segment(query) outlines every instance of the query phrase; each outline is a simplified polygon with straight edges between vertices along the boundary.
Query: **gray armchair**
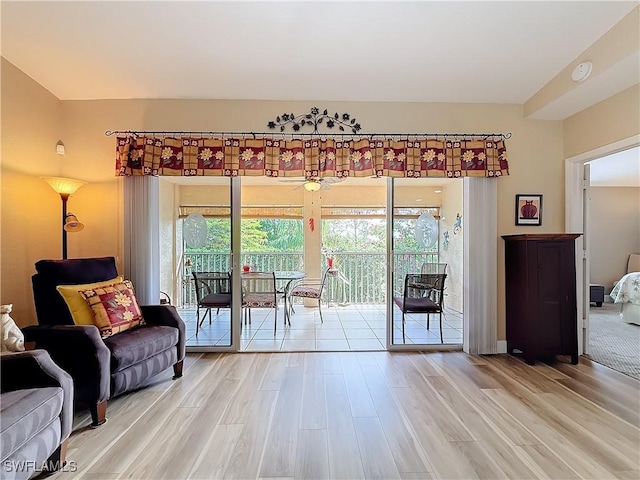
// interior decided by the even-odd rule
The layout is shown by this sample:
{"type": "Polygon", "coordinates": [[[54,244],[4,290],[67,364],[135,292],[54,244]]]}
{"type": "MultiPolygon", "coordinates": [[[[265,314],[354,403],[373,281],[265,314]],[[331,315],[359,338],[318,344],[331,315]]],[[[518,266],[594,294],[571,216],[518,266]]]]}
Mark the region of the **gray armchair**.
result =
{"type": "Polygon", "coordinates": [[[1,366],[0,421],[1,478],[21,480],[30,478],[44,471],[52,472],[60,469],[65,463],[67,441],[71,432],[73,419],[73,382],[69,374],[56,365],[46,351],[42,350],[29,351],[7,354],[0,357],[1,366]]]}

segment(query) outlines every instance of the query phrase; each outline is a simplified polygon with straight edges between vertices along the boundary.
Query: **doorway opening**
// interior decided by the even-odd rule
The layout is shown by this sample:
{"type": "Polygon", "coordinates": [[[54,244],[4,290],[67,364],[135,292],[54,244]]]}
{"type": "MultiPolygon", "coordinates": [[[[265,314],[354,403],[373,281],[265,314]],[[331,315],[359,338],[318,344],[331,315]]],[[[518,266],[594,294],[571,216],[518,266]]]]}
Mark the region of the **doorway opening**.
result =
{"type": "MultiPolygon", "coordinates": [[[[565,231],[570,232],[583,232],[577,265],[577,274],[579,354],[598,355],[592,348],[599,350],[610,340],[609,331],[604,333],[597,325],[592,333],[592,321],[602,324],[614,320],[616,328],[622,326],[620,315],[620,305],[612,304],[609,294],[615,284],[626,272],[628,257],[631,252],[625,252],[619,247],[614,251],[608,248],[614,238],[617,245],[627,245],[627,250],[640,251],[640,243],[638,226],[633,227],[633,222],[638,220],[638,161],[638,149],[640,138],[635,136],[568,159],[566,163],[566,217],[565,231]],[[615,166],[621,159],[619,155],[628,157],[635,172],[626,171],[621,165],[615,166]],[[627,212],[621,220],[616,218],[616,208],[619,204],[619,211],[630,207],[634,212],[627,212]],[[628,202],[620,199],[620,195],[633,197],[632,201],[628,202]],[[615,180],[616,175],[622,179],[615,180]]],[[[598,361],[614,363],[603,358],[614,351],[610,348],[604,348],[609,351],[598,361]]],[[[629,356],[638,358],[637,353],[629,356]]]]}

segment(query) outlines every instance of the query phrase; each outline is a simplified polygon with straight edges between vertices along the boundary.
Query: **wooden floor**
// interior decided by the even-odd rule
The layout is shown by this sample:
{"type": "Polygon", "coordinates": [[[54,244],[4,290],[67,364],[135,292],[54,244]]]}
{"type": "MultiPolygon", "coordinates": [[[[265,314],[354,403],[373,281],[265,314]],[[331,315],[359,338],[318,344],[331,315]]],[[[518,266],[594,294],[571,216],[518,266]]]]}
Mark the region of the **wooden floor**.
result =
{"type": "Polygon", "coordinates": [[[157,377],[147,388],[110,401],[107,424],[93,431],[87,427],[89,420],[86,412],[78,412],[67,456],[78,471],[55,474],[57,479],[187,479],[254,479],[258,478],[323,479],[527,479],[531,478],[570,479],[640,479],[640,382],[582,358],[575,367],[562,358],[552,364],[526,365],[522,360],[506,355],[479,357],[462,353],[314,352],[302,353],[190,354],[183,378],[172,382],[169,371],[157,377]]]}

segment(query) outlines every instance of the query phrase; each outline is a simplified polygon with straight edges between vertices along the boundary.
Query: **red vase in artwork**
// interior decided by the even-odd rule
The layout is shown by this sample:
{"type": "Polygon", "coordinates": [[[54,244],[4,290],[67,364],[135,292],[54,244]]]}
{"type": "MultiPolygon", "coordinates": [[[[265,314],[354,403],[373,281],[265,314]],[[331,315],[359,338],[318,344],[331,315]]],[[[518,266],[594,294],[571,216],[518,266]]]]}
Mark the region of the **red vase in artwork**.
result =
{"type": "Polygon", "coordinates": [[[537,207],[533,204],[533,200],[529,201],[525,200],[525,204],[521,207],[521,217],[527,219],[532,219],[536,217],[537,211],[537,207]]]}

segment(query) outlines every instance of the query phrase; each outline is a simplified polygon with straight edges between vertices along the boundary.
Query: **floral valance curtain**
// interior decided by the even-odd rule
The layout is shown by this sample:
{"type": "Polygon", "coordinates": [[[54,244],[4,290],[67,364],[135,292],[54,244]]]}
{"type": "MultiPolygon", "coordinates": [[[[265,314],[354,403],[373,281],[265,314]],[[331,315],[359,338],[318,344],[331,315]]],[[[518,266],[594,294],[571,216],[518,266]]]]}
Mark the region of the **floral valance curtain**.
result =
{"type": "Polygon", "coordinates": [[[138,175],[181,176],[259,176],[282,177],[360,177],[375,176],[408,177],[443,177],[454,178],[467,176],[498,177],[508,174],[507,154],[503,139],[458,139],[431,137],[396,139],[359,138],[355,139],[327,138],[253,138],[133,135],[127,134],[117,136],[116,174],[120,176],[138,175]]]}

